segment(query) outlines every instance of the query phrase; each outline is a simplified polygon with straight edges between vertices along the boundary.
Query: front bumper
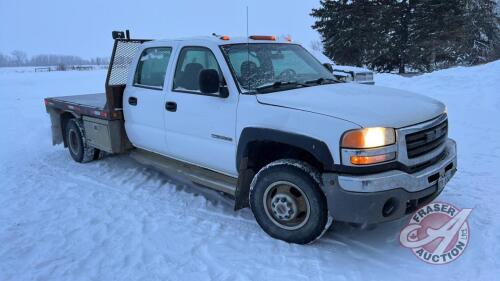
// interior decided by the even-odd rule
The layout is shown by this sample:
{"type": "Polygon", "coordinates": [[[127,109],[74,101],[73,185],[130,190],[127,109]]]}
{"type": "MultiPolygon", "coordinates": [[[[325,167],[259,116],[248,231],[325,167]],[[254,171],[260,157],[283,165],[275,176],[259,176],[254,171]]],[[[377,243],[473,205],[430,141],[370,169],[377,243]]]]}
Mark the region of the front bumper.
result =
{"type": "Polygon", "coordinates": [[[442,159],[436,163],[418,172],[410,174],[397,170],[393,170],[375,174],[359,176],[353,175],[340,175],[332,173],[326,173],[322,175],[323,189],[327,198],[329,211],[335,220],[356,223],[378,223],[397,219],[413,212],[420,207],[428,203],[438,196],[455,173],[457,168],[456,142],[449,138],[445,145],[445,152],[442,159]]]}
{"type": "Polygon", "coordinates": [[[360,82],[354,81],[355,83],[369,85],[375,85],[375,82],[373,81],[366,81],[360,82]]]}

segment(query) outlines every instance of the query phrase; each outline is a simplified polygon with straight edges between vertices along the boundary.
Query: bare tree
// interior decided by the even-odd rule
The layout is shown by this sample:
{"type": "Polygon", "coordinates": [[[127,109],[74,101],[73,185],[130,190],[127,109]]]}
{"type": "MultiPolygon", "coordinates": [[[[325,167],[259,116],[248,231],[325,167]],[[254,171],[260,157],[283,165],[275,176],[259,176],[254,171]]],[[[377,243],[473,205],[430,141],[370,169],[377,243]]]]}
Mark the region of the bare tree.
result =
{"type": "Polygon", "coordinates": [[[6,56],[1,53],[0,54],[0,67],[5,66],[7,66],[8,62],[9,61],[7,56],[6,56]]]}
{"type": "Polygon", "coordinates": [[[68,55],[46,54],[42,54],[29,57],[27,55],[24,51],[19,50],[15,50],[8,54],[4,54],[0,53],[0,67],[19,66],[58,66],[62,64],[66,66],[85,65],[105,65],[109,64],[109,58],[105,57],[97,57],[89,59],[84,59],[78,56],[68,55]]]}
{"type": "Polygon", "coordinates": [[[19,50],[15,50],[11,52],[12,57],[13,56],[16,66],[20,66],[24,64],[27,60],[27,54],[24,52],[19,50]]]}

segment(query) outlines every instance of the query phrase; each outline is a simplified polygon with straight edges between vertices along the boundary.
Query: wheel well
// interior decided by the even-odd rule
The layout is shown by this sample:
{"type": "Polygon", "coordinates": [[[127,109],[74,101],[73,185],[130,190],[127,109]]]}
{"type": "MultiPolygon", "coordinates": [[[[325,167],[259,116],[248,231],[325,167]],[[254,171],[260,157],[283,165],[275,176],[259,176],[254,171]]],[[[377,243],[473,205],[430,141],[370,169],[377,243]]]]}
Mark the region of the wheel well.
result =
{"type": "Polygon", "coordinates": [[[307,163],[318,170],[318,172],[322,172],[328,168],[311,153],[303,148],[281,142],[271,141],[266,141],[259,140],[257,141],[250,141],[242,151],[240,162],[238,167],[239,171],[239,175],[238,182],[235,194],[235,211],[249,206],[249,191],[252,180],[261,168],[274,161],[281,159],[293,159],[306,162],[307,163]]]}
{"type": "Polygon", "coordinates": [[[324,170],[323,164],[310,153],[306,150],[295,146],[283,143],[270,141],[255,141],[248,144],[244,154],[247,159],[247,167],[257,172],[266,165],[276,160],[288,158],[304,161],[316,168],[320,172],[324,170]]]}

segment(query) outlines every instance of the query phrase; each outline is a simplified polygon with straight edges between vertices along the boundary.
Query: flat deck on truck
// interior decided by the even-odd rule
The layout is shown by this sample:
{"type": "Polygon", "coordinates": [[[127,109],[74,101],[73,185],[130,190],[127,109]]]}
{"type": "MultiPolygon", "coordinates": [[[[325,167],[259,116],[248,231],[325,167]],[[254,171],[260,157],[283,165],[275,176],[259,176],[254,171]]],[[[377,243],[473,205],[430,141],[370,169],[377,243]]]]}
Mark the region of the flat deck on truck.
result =
{"type": "Polygon", "coordinates": [[[78,124],[84,129],[87,144],[97,150],[95,154],[97,155],[99,151],[111,153],[122,153],[127,151],[133,147],[127,137],[124,127],[122,100],[127,78],[130,63],[138,48],[141,44],[151,40],[145,39],[130,39],[130,36],[128,32],[113,32],[114,44],[105,84],[105,93],[88,94],[57,97],[50,97],[45,99],[46,110],[50,114],[52,126],[53,145],[63,143],[65,147],[69,147],[67,138],[62,132],[66,131],[67,120],[74,118],[81,120],[78,124]]]}
{"type": "Polygon", "coordinates": [[[81,115],[92,116],[96,118],[108,120],[118,119],[122,119],[122,114],[121,110],[109,109],[106,105],[106,93],[99,93],[97,94],[87,94],[81,95],[67,96],[48,98],[45,99],[46,105],[52,107],[53,109],[66,110],[68,109],[77,112],[81,114],[81,115]]]}

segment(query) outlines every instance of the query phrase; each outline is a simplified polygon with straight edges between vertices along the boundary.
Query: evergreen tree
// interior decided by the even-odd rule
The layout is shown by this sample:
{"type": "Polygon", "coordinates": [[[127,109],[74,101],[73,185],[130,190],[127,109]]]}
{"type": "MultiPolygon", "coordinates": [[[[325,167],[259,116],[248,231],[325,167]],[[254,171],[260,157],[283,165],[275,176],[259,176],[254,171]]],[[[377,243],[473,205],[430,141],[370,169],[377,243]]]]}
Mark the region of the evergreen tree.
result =
{"type": "Polygon", "coordinates": [[[322,0],[320,9],[313,9],[312,16],[318,19],[313,27],[319,31],[322,36],[326,55],[334,59],[337,63],[361,66],[365,65],[371,68],[381,71],[389,71],[399,67],[404,56],[401,46],[406,44],[406,39],[402,40],[400,28],[402,5],[396,0],[354,0],[328,1],[322,0]]]}
{"type": "Polygon", "coordinates": [[[369,67],[381,71],[399,70],[401,74],[408,69],[427,71],[459,64],[476,64],[495,59],[500,55],[499,17],[495,13],[495,4],[493,0],[335,0],[322,0],[320,8],[313,10],[311,15],[317,19],[313,28],[319,31],[322,36],[325,54],[338,63],[369,67]]]}
{"type": "Polygon", "coordinates": [[[337,62],[342,64],[357,65],[359,66],[363,64],[361,51],[363,47],[361,42],[365,38],[359,38],[359,35],[354,33],[362,31],[358,24],[357,19],[353,16],[347,16],[353,14],[353,10],[352,5],[349,0],[331,1],[327,1],[321,0],[322,8],[313,10],[312,16],[322,19],[315,23],[313,27],[321,33],[323,41],[325,54],[331,58],[335,58],[337,62]]]}
{"type": "Polygon", "coordinates": [[[469,29],[467,50],[471,50],[466,53],[465,61],[475,64],[489,61],[500,58],[500,19],[496,13],[496,3],[492,0],[468,0],[466,2],[468,9],[468,17],[469,29]]]}

